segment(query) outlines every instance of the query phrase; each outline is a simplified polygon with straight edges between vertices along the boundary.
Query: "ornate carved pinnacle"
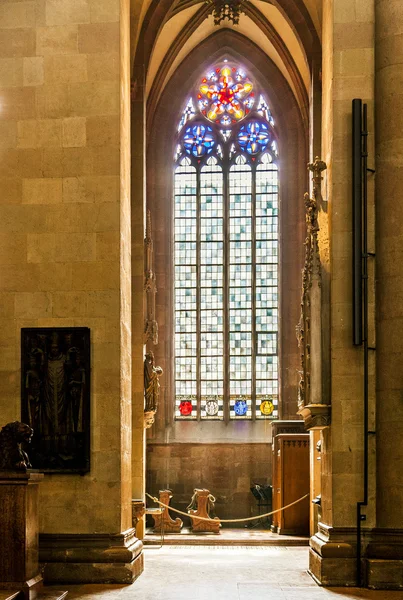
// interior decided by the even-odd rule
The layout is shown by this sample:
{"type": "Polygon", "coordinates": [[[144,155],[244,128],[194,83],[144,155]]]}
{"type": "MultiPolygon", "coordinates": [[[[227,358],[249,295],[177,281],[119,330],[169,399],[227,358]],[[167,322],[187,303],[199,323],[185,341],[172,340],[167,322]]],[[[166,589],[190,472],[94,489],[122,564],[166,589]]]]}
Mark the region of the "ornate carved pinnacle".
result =
{"type": "Polygon", "coordinates": [[[156,283],[156,277],[153,268],[153,244],[151,226],[151,214],[150,210],[147,210],[146,220],[145,247],[145,260],[144,287],[144,291],[146,295],[146,314],[144,332],[144,343],[147,343],[148,339],[152,341],[154,345],[158,344],[158,325],[155,319],[155,312],[156,308],[155,303],[155,297],[157,292],[156,283]]]}
{"type": "Polygon", "coordinates": [[[319,157],[315,157],[314,163],[308,163],[308,170],[312,172],[313,175],[312,179],[313,183],[313,192],[315,196],[319,193],[320,195],[320,187],[322,179],[323,179],[321,175],[322,171],[326,170],[327,166],[325,162],[319,159],[319,157]]]}
{"type": "Polygon", "coordinates": [[[150,210],[147,210],[146,221],[146,229],[145,240],[146,244],[150,244],[152,243],[151,230],[151,214],[150,210]]]}

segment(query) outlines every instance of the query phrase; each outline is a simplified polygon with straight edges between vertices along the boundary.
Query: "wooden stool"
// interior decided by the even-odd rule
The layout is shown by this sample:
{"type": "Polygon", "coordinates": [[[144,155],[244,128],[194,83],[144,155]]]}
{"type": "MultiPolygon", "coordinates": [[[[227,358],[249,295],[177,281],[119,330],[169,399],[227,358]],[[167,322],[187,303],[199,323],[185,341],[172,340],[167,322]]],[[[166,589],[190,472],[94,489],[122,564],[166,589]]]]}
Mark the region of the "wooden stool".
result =
{"type": "Polygon", "coordinates": [[[215,500],[208,489],[198,489],[196,488],[191,502],[188,508],[188,514],[209,519],[209,521],[200,520],[195,518],[191,518],[192,524],[192,528],[194,532],[209,532],[218,533],[221,526],[219,518],[215,516],[212,520],[208,513],[213,507],[215,500]],[[198,509],[195,509],[196,505],[198,509]]]}

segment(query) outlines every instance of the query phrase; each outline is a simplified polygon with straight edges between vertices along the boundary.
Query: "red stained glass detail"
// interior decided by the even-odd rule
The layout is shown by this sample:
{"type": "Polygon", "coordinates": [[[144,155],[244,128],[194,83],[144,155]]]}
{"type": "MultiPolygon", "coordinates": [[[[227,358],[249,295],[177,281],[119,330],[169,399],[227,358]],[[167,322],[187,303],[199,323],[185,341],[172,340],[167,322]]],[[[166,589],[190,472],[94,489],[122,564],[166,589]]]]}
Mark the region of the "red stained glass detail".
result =
{"type": "Polygon", "coordinates": [[[190,416],[192,412],[193,409],[191,401],[187,400],[182,400],[179,406],[179,410],[182,416],[190,416]]]}
{"type": "Polygon", "coordinates": [[[215,71],[220,77],[214,81],[202,79],[198,95],[205,99],[205,106],[209,100],[208,107],[205,114],[210,121],[219,123],[222,125],[227,125],[231,122],[236,123],[244,118],[247,113],[246,109],[253,105],[253,101],[247,99],[251,96],[253,85],[249,79],[243,72],[239,71],[234,67],[225,66],[216,68],[215,71]],[[236,72],[236,78],[232,75],[236,72]]]}

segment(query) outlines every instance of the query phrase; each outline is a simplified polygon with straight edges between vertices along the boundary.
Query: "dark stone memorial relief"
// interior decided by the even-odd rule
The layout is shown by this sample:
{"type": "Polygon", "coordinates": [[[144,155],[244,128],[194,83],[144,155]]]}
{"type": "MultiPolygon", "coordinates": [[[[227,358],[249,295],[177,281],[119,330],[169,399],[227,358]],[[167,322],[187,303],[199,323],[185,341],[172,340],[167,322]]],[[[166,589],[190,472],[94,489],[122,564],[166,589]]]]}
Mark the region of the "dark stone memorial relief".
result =
{"type": "Polygon", "coordinates": [[[90,330],[86,328],[23,328],[21,332],[21,372],[22,420],[34,430],[30,451],[30,458],[33,468],[43,471],[64,473],[89,471],[90,435],[90,330]]]}

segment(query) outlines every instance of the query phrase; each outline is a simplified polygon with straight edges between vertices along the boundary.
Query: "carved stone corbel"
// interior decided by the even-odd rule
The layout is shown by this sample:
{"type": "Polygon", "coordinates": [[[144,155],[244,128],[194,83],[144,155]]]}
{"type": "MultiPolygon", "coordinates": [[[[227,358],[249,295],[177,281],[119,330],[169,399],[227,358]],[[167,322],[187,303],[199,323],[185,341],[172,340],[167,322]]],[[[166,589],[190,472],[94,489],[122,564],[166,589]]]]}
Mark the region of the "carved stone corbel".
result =
{"type": "Polygon", "coordinates": [[[321,173],[327,167],[324,162],[316,158],[314,163],[308,164],[308,168],[313,174],[313,197],[311,198],[307,192],[304,196],[306,219],[305,260],[302,276],[301,314],[296,330],[301,362],[298,401],[298,413],[304,418],[305,428],[324,426],[330,424],[330,406],[322,402],[322,340],[321,321],[322,289],[321,263],[318,239],[319,226],[318,219],[318,201],[322,198],[320,188],[322,178],[321,173]]]}
{"type": "Polygon", "coordinates": [[[147,212],[146,234],[145,241],[145,268],[144,291],[146,295],[146,317],[144,331],[144,344],[151,340],[154,345],[158,344],[158,324],[155,316],[156,312],[155,308],[156,306],[155,297],[157,292],[155,272],[153,266],[153,243],[151,231],[151,214],[149,210],[147,212]]]}
{"type": "Polygon", "coordinates": [[[144,516],[145,512],[145,502],[142,500],[133,499],[132,502],[132,526],[135,527],[140,519],[144,516]]]}

